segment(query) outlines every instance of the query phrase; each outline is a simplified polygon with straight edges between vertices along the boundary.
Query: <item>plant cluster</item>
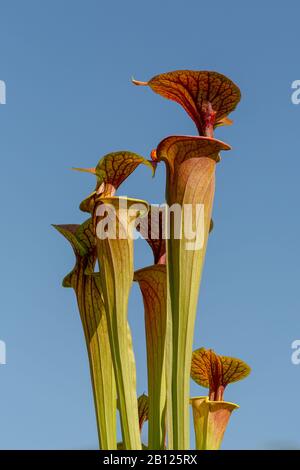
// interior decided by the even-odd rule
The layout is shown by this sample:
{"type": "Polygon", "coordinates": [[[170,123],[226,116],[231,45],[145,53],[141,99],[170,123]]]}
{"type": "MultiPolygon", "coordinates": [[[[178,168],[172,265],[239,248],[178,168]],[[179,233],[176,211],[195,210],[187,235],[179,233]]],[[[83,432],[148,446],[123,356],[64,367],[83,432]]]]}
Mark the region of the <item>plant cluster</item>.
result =
{"type": "Polygon", "coordinates": [[[198,296],[209,233],[212,229],[212,210],[214,197],[216,165],[220,162],[220,152],[231,149],[229,145],[214,138],[215,127],[232,124],[227,115],[234,110],[240,99],[240,90],[230,79],[216,72],[180,70],[156,76],[147,82],[132,80],[134,84],[148,86],[156,93],[181,105],[196,124],[199,136],[169,136],[162,140],[152,152],[150,161],[135,153],[124,151],[114,152],[104,156],[95,168],[81,169],[95,175],[96,189],[80,204],[80,209],[90,215],[82,225],[57,225],[53,226],[71,243],[76,259],[75,267],[63,280],[63,286],[74,288],[87,346],[101,449],[141,449],[146,446],[150,449],[190,449],[189,407],[192,406],[197,449],[219,449],[231,413],[238,405],[224,401],[224,390],[228,384],[246,377],[251,369],[241,360],[218,355],[203,348],[192,351],[198,296]],[[146,202],[118,196],[116,192],[124,180],[141,164],[148,166],[153,172],[162,161],[166,167],[166,206],[179,205],[182,209],[178,235],[178,225],[172,213],[167,217],[156,207],[146,202]],[[139,283],[144,305],[147,358],[148,393],[136,398],[136,370],[131,333],[128,321],[128,301],[133,280],[139,283]],[[197,206],[203,207],[202,221],[194,226],[203,233],[202,246],[186,250],[187,237],[184,228],[184,217],[183,207],[187,205],[192,208],[192,214],[197,221],[197,206]],[[132,233],[136,227],[153,250],[153,264],[134,272],[134,242],[132,233]],[[97,237],[97,225],[111,216],[102,210],[108,206],[113,208],[118,237],[97,237]],[[209,389],[208,396],[190,398],[190,376],[201,386],[209,389]],[[148,419],[148,443],[142,444],[140,430],[148,419]],[[120,417],[122,442],[117,442],[117,412],[120,417]],[[120,210],[120,203],[125,201],[128,211],[120,210]]]}

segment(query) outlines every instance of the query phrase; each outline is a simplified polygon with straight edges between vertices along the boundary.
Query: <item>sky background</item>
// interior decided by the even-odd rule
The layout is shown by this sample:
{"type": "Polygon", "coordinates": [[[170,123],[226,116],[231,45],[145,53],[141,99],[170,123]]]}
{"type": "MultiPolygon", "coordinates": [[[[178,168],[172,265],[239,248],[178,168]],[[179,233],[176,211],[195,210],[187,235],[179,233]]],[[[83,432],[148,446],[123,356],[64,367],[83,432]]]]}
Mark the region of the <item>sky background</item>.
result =
{"type": "MultiPolygon", "coordinates": [[[[228,388],[225,398],[240,404],[240,409],[233,414],[224,439],[223,449],[257,449],[300,448],[299,425],[300,366],[291,363],[291,342],[300,338],[300,283],[299,158],[300,107],[291,103],[291,83],[300,77],[298,50],[300,5],[298,1],[278,2],[259,2],[180,0],[151,1],[39,0],[0,0],[0,77],[7,85],[7,104],[0,107],[1,278],[0,337],[7,344],[7,365],[0,365],[0,448],[7,449],[97,449],[97,434],[85,344],[73,291],[61,288],[61,280],[74,264],[73,253],[65,240],[51,227],[51,223],[79,223],[87,218],[78,208],[79,203],[95,186],[91,175],[69,171],[72,166],[93,167],[103,155],[111,151],[130,150],[147,156],[163,137],[174,134],[196,134],[195,126],[179,106],[152,93],[150,89],[133,87],[130,77],[146,80],[159,73],[178,69],[215,70],[228,76],[242,88],[242,102],[231,116],[235,125],[215,131],[217,137],[233,145],[233,151],[225,153],[218,168],[214,215],[215,227],[209,241],[199,304],[194,345],[214,348],[218,353],[240,357],[252,366],[252,374],[249,378],[228,388]]],[[[159,203],[164,199],[165,168],[161,164],[153,180],[147,167],[140,167],[126,182],[118,193],[159,203]]],[[[146,362],[142,302],[138,286],[133,285],[129,310],[137,362],[138,394],[146,391],[146,362]]],[[[135,264],[138,269],[151,263],[152,256],[144,241],[136,242],[135,264]]],[[[192,395],[204,394],[204,390],[192,383],[192,395]]]]}

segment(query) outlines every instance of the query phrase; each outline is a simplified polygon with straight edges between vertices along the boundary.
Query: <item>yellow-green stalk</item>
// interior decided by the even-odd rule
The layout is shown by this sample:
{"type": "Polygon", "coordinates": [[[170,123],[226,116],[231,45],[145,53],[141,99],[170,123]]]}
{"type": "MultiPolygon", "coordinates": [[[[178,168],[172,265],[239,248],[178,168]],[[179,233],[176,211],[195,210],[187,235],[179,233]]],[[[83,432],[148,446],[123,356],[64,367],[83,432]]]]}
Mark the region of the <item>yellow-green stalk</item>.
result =
{"type": "Polygon", "coordinates": [[[128,301],[134,274],[133,257],[133,221],[141,216],[142,209],[132,210],[137,205],[143,206],[146,215],[148,208],[144,201],[117,197],[101,198],[95,205],[97,234],[96,242],[98,259],[100,268],[100,277],[103,291],[111,350],[114,367],[120,414],[123,442],[126,449],[141,449],[136,390],[136,376],[135,363],[130,330],[127,315],[128,301]],[[99,225],[104,221],[104,215],[97,216],[102,205],[112,207],[116,224],[116,238],[99,238],[99,225]],[[126,202],[128,210],[120,209],[120,203],[126,202]]]}
{"type": "Polygon", "coordinates": [[[95,243],[91,218],[81,225],[53,225],[72,245],[76,258],[76,264],[73,270],[63,279],[63,287],[71,287],[75,291],[87,347],[94,398],[100,447],[103,450],[117,449],[116,430],[116,391],[114,374],[107,327],[103,297],[99,281],[93,274],[94,266],[96,260],[95,243]]]}
{"type": "MultiPolygon", "coordinates": [[[[144,394],[138,397],[138,409],[139,425],[140,435],[142,432],[143,426],[146,421],[148,421],[149,409],[149,404],[148,395],[144,394]]],[[[123,444],[123,442],[118,442],[117,446],[118,450],[125,450],[125,448],[123,444]]],[[[149,447],[142,443],[142,450],[144,450],[149,449],[147,448],[149,447]]]]}
{"type": "Polygon", "coordinates": [[[199,288],[210,226],[211,217],[215,186],[215,167],[218,160],[220,151],[229,149],[228,145],[214,139],[202,137],[174,136],[164,139],[157,148],[157,160],[166,162],[167,174],[166,198],[169,209],[175,205],[179,205],[179,220],[171,211],[168,220],[167,259],[168,303],[172,334],[172,342],[171,364],[167,364],[167,370],[172,376],[172,403],[173,445],[175,449],[189,449],[189,381],[193,339],[199,288]],[[191,212],[192,229],[195,233],[194,247],[186,236],[184,210],[186,206],[191,212]],[[202,213],[202,220],[198,213],[198,207],[202,213]]]}
{"type": "Polygon", "coordinates": [[[149,449],[163,449],[165,445],[165,418],[166,396],[165,355],[166,319],[166,265],[153,265],[135,272],[135,280],[139,282],[144,301],[147,356],[148,389],[149,401],[148,443],[149,449]]]}
{"type": "Polygon", "coordinates": [[[149,413],[148,430],[148,449],[164,449],[166,436],[166,384],[165,361],[166,335],[166,277],[165,254],[165,240],[162,238],[163,234],[163,229],[162,225],[163,221],[162,213],[158,207],[151,206],[148,217],[141,221],[140,231],[151,247],[153,252],[155,264],[136,271],[133,279],[138,282],[142,293],[144,306],[146,340],[147,358],[148,394],[149,413]],[[143,222],[146,222],[145,230],[143,230],[143,222]]]}

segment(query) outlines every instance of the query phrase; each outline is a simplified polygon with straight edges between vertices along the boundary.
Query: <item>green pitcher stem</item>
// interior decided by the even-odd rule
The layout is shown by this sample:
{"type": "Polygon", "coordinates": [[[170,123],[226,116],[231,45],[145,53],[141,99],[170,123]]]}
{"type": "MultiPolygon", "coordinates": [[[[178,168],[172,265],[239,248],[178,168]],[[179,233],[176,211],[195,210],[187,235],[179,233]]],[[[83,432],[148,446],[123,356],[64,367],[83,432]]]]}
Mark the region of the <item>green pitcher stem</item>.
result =
{"type": "Polygon", "coordinates": [[[96,414],[98,432],[100,448],[104,450],[117,449],[116,424],[116,390],[112,360],[109,343],[107,324],[102,292],[99,280],[93,273],[95,260],[95,246],[92,219],[89,219],[81,225],[68,224],[66,225],[53,225],[70,243],[73,248],[76,258],[75,268],[63,279],[63,286],[74,289],[76,296],[87,347],[96,414]]]}
{"type": "MultiPolygon", "coordinates": [[[[170,225],[170,236],[167,242],[167,266],[168,284],[170,291],[170,315],[172,319],[172,409],[173,431],[173,447],[180,450],[189,449],[189,405],[190,371],[193,341],[199,289],[206,248],[214,190],[214,169],[212,166],[212,179],[209,183],[208,197],[197,202],[204,203],[205,216],[204,229],[205,235],[203,247],[199,249],[186,250],[186,245],[188,241],[183,235],[181,239],[175,239],[176,230],[171,218],[170,225]]],[[[183,204],[191,203],[184,198],[183,204]]],[[[211,160],[211,166],[216,165],[211,160]]]]}
{"type": "Polygon", "coordinates": [[[92,303],[87,301],[86,296],[77,295],[77,299],[86,341],[95,406],[100,448],[103,450],[112,450],[117,448],[116,420],[117,404],[116,390],[114,373],[108,337],[107,325],[103,301],[101,297],[99,284],[94,276],[84,276],[82,280],[85,284],[85,293],[89,292],[89,298],[93,299],[92,303]],[[91,305],[97,306],[98,315],[91,309],[91,305]]]}
{"type": "Polygon", "coordinates": [[[166,373],[167,398],[166,415],[167,439],[167,450],[174,450],[173,423],[173,418],[172,387],[172,377],[173,363],[172,356],[173,352],[172,343],[172,318],[170,304],[170,296],[169,289],[167,289],[167,320],[166,343],[166,351],[165,355],[166,373]]]}
{"type": "Polygon", "coordinates": [[[171,352],[167,347],[167,383],[171,382],[172,406],[167,408],[168,422],[172,423],[171,444],[174,449],[182,450],[189,449],[189,435],[190,431],[189,420],[189,401],[190,375],[193,339],[199,289],[210,225],[215,185],[215,168],[219,150],[228,149],[227,144],[217,140],[205,137],[171,136],[163,140],[157,147],[157,159],[166,163],[167,172],[166,199],[169,209],[169,215],[167,221],[167,286],[168,294],[167,311],[168,325],[167,342],[171,347],[171,352]]]}
{"type": "MultiPolygon", "coordinates": [[[[128,238],[119,238],[113,239],[109,238],[101,239],[97,238],[97,251],[100,268],[100,276],[104,297],[105,308],[107,316],[108,329],[116,382],[120,416],[124,448],[130,450],[141,449],[141,443],[139,427],[136,386],[136,369],[131,334],[127,317],[128,300],[133,278],[134,269],[133,264],[133,239],[130,232],[128,238]]],[[[120,198],[102,198],[101,204],[109,204],[114,207],[117,218],[117,229],[121,229],[127,233],[128,226],[124,227],[124,218],[119,219],[118,207],[120,198]]],[[[144,202],[127,199],[129,204],[143,203],[144,202]]],[[[130,224],[129,216],[125,224],[130,224]]]]}
{"type": "Polygon", "coordinates": [[[166,383],[165,360],[166,334],[166,266],[161,264],[147,267],[136,272],[134,279],[139,282],[143,297],[145,314],[145,322],[147,353],[148,385],[149,407],[148,430],[148,449],[165,449],[166,429],[166,383]]]}

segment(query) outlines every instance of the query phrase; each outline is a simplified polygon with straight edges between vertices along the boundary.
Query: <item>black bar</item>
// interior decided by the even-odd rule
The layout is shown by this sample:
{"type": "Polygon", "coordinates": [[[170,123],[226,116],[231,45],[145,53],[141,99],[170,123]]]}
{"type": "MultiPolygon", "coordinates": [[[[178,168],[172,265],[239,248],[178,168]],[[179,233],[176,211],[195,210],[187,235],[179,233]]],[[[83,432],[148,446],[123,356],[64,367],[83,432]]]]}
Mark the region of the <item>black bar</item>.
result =
{"type": "Polygon", "coordinates": [[[21,463],[32,462],[51,464],[52,463],[64,463],[75,462],[79,464],[93,464],[107,466],[113,466],[120,465],[126,468],[136,468],[142,465],[154,466],[165,465],[183,465],[193,467],[198,465],[214,463],[235,465],[233,464],[263,463],[270,464],[270,462],[287,464],[289,462],[300,462],[300,451],[296,450],[274,450],[258,451],[254,450],[236,451],[145,451],[82,451],[78,450],[70,451],[24,451],[26,450],[8,451],[0,451],[0,463],[11,462],[21,463]]]}

